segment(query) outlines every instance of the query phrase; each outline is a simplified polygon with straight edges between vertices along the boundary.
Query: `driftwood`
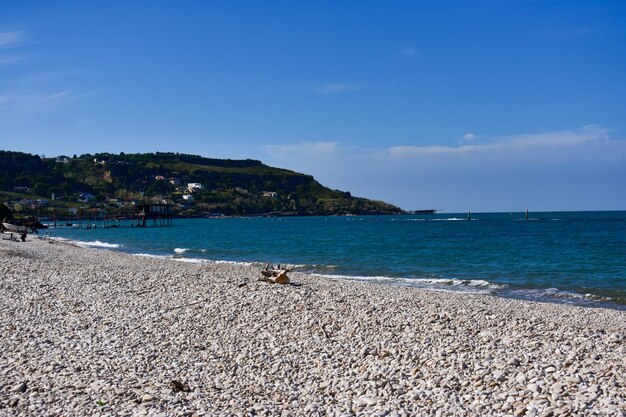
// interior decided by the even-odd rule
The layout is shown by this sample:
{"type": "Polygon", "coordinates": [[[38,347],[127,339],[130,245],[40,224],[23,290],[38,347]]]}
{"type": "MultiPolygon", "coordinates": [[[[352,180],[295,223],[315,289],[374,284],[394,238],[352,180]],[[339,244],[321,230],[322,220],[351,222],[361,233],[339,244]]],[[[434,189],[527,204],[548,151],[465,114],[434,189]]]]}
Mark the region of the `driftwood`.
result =
{"type": "Polygon", "coordinates": [[[287,284],[290,282],[287,272],[293,271],[293,268],[283,268],[280,264],[276,267],[268,263],[265,267],[261,272],[262,276],[259,281],[269,282],[270,283],[287,284]]]}

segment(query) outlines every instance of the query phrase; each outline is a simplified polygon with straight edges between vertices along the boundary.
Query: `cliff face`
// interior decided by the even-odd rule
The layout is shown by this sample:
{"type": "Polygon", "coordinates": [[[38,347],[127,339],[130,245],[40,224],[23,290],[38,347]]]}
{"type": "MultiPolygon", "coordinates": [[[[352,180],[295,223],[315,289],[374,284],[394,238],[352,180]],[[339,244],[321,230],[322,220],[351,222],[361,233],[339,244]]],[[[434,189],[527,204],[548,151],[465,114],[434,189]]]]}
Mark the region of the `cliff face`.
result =
{"type": "Polygon", "coordinates": [[[284,169],[267,166],[256,160],[236,160],[205,158],[201,156],[171,153],[127,154],[100,154],[69,157],[46,158],[18,152],[0,151],[0,191],[24,193],[48,199],[53,192],[59,201],[69,203],[76,202],[79,195],[89,193],[95,202],[103,204],[113,198],[148,198],[170,199],[179,205],[184,213],[192,215],[211,212],[237,215],[271,213],[310,215],[356,214],[394,214],[403,212],[400,208],[381,202],[352,197],[350,193],[330,189],[320,184],[311,176],[284,169]],[[188,183],[196,183],[202,185],[197,190],[189,190],[188,183]]]}

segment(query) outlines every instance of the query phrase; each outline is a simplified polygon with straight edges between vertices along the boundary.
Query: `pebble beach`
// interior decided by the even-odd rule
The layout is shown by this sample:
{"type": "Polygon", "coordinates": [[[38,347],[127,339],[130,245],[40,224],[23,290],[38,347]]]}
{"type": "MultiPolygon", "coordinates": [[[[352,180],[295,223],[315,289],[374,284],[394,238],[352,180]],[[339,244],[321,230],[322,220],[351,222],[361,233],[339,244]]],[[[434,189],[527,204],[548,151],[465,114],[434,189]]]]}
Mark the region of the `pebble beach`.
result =
{"type": "Polygon", "coordinates": [[[70,244],[28,238],[26,242],[0,241],[0,416],[9,416],[569,416],[626,416],[626,311],[524,301],[484,295],[442,292],[325,278],[290,272],[291,285],[262,283],[258,267],[214,262],[193,263],[143,257],[117,252],[79,248],[70,244]]]}

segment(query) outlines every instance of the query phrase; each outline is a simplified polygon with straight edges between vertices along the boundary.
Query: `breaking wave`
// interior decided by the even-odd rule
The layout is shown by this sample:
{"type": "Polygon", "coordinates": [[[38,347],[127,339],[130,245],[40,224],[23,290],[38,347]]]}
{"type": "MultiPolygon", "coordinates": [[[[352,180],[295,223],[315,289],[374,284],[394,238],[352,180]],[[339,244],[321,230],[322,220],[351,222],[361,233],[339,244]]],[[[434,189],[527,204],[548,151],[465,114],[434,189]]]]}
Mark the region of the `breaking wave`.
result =
{"type": "Polygon", "coordinates": [[[110,243],[99,241],[100,240],[90,241],[69,240],[66,242],[85,248],[98,248],[113,249],[117,249],[123,247],[123,245],[119,244],[110,243]]]}
{"type": "Polygon", "coordinates": [[[437,278],[404,278],[384,276],[359,276],[328,274],[319,274],[313,273],[313,275],[331,279],[342,279],[355,281],[372,282],[390,285],[396,285],[420,288],[441,291],[449,291],[482,294],[490,294],[497,290],[508,287],[506,285],[493,283],[483,280],[468,280],[437,278]]]}

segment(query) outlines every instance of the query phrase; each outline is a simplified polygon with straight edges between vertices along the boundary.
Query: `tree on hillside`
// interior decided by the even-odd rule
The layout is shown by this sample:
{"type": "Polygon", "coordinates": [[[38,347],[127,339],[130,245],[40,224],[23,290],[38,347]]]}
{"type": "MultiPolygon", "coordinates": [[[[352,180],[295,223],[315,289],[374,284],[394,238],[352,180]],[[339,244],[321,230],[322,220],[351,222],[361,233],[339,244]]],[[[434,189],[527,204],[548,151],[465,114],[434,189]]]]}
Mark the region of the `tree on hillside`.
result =
{"type": "Polygon", "coordinates": [[[5,204],[1,203],[0,204],[0,221],[4,220],[5,218],[9,220],[13,219],[13,215],[11,211],[5,204]]]}

